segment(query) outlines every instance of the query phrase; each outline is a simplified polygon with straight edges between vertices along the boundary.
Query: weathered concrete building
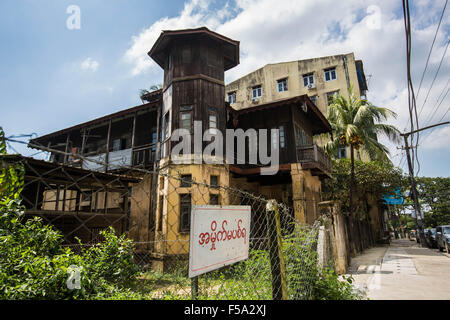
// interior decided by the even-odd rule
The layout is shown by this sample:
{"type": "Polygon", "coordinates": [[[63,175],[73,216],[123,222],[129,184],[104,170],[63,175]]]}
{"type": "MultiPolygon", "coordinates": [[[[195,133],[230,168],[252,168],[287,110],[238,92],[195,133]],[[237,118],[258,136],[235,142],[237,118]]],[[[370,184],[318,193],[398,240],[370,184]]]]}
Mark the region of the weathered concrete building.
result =
{"type": "MultiPolygon", "coordinates": [[[[337,93],[349,98],[350,86],[357,97],[365,98],[368,89],[362,61],[356,60],[353,53],[279,63],[269,64],[242,77],[226,85],[226,98],[232,107],[239,110],[266,103],[306,94],[326,117],[331,97],[337,93]]],[[[339,158],[348,157],[348,149],[342,148],[336,156],[339,158]]],[[[317,141],[321,146],[323,141],[317,141]]],[[[361,155],[364,159],[368,157],[361,155]]]]}

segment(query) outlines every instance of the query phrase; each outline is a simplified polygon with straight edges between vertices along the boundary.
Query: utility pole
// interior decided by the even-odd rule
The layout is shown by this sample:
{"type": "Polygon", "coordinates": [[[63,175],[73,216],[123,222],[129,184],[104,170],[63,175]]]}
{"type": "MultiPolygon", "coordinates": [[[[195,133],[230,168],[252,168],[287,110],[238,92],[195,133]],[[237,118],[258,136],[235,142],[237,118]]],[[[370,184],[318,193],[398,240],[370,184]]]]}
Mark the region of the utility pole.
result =
{"type": "Polygon", "coordinates": [[[416,186],[416,181],[415,181],[411,158],[409,150],[411,148],[408,143],[408,137],[412,134],[434,127],[446,124],[450,124],[450,122],[445,122],[422,128],[407,133],[399,134],[404,138],[405,148],[408,166],[411,185],[411,194],[413,201],[416,214],[416,219],[418,227],[420,242],[421,246],[424,246],[425,240],[423,229],[422,213],[421,208],[419,203],[418,194],[416,186]]]}

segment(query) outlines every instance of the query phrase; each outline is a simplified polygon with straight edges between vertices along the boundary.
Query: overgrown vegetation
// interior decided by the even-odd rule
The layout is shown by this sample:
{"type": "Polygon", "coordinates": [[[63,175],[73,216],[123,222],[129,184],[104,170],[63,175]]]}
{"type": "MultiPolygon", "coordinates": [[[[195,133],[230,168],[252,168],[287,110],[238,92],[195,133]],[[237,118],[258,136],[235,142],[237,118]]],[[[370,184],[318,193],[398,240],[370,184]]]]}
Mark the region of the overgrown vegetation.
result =
{"type": "MultiPolygon", "coordinates": [[[[190,299],[190,282],[186,275],[187,268],[186,261],[182,262],[169,274],[163,274],[153,271],[142,273],[139,267],[135,264],[133,255],[134,247],[133,242],[123,236],[117,236],[112,228],[102,232],[104,241],[76,253],[69,248],[63,246],[63,235],[51,226],[45,225],[40,218],[27,219],[24,214],[25,207],[21,204],[20,194],[24,185],[24,168],[20,165],[12,165],[1,161],[0,169],[0,299],[6,300],[33,299],[127,299],[190,299]],[[74,269],[78,270],[79,274],[73,273],[74,269]]],[[[317,255],[314,246],[316,240],[310,230],[296,228],[295,232],[284,238],[283,251],[285,257],[289,299],[356,299],[360,298],[353,290],[349,280],[341,281],[332,270],[318,268],[317,263],[317,255]]],[[[236,264],[200,277],[199,286],[199,299],[271,299],[272,294],[270,264],[267,250],[252,250],[249,259],[236,264]]],[[[0,155],[6,155],[4,134],[0,126],[0,155]]]]}
{"type": "Polygon", "coordinates": [[[425,226],[430,228],[442,225],[450,224],[450,177],[420,177],[416,179],[419,196],[424,214],[424,222],[425,226]]]}
{"type": "MultiPolygon", "coordinates": [[[[392,194],[396,188],[401,188],[404,190],[408,185],[408,181],[400,169],[393,166],[391,162],[377,161],[364,162],[359,160],[355,162],[355,177],[358,183],[355,187],[355,195],[358,195],[360,199],[364,199],[364,195],[370,195],[377,200],[382,199],[383,195],[388,194],[392,194]]],[[[324,180],[322,188],[324,199],[334,200],[339,201],[342,205],[343,212],[348,212],[349,208],[350,186],[350,180],[348,179],[351,169],[351,163],[349,159],[339,159],[333,161],[332,165],[333,169],[332,178],[324,180]]],[[[360,206],[358,209],[363,211],[366,209],[360,206]]]]}
{"type": "MultiPolygon", "coordinates": [[[[84,250],[80,254],[76,254],[68,248],[62,247],[63,239],[61,234],[50,226],[44,224],[40,218],[26,219],[20,197],[24,181],[24,169],[20,164],[12,165],[2,161],[0,167],[0,299],[90,299],[114,297],[130,297],[130,292],[122,288],[133,286],[139,271],[133,260],[133,243],[122,236],[117,237],[112,229],[103,232],[106,241],[102,243],[84,250]],[[71,289],[67,282],[70,275],[70,269],[73,265],[79,268],[80,274],[80,289],[71,289]]],[[[3,131],[0,127],[0,155],[6,154],[6,148],[3,131]]]]}

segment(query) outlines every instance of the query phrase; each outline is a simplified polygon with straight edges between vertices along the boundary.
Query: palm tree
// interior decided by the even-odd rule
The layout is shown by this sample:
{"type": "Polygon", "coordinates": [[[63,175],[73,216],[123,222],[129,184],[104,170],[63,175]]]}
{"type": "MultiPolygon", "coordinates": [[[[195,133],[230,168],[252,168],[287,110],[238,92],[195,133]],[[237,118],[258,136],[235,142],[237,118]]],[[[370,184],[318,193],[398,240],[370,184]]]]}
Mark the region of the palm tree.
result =
{"type": "Polygon", "coordinates": [[[330,155],[335,155],[339,148],[346,147],[350,147],[351,171],[349,206],[350,213],[353,217],[353,198],[355,183],[355,174],[354,151],[365,151],[369,156],[371,160],[375,160],[390,161],[388,157],[390,153],[387,147],[378,141],[378,135],[384,135],[394,142],[399,142],[400,131],[392,125],[380,123],[392,117],[396,118],[397,114],[390,109],[375,106],[367,100],[356,97],[351,87],[349,88],[349,100],[343,96],[338,94],[333,97],[329,106],[327,118],[332,127],[333,131],[334,140],[329,140],[324,147],[325,151],[330,155]]]}

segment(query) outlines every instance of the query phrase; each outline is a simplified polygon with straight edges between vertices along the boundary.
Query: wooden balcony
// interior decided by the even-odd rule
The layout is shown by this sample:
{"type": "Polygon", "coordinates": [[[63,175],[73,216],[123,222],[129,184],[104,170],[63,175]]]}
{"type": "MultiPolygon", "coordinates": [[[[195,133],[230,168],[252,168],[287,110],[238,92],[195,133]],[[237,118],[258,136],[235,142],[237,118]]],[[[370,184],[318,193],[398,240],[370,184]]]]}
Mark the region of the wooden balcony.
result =
{"type": "Polygon", "coordinates": [[[152,167],[154,162],[156,158],[156,144],[150,144],[148,145],[134,148],[133,150],[132,161],[132,166],[135,167],[137,166],[142,167],[149,168],[147,167],[152,167]]]}
{"type": "Polygon", "coordinates": [[[301,164],[303,169],[309,169],[313,175],[325,176],[330,177],[332,172],[331,159],[324,151],[324,150],[315,144],[311,145],[307,145],[300,147],[298,147],[296,152],[297,156],[297,161],[301,164]]]}

